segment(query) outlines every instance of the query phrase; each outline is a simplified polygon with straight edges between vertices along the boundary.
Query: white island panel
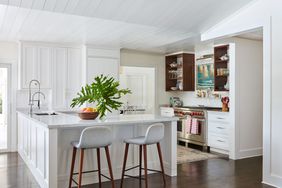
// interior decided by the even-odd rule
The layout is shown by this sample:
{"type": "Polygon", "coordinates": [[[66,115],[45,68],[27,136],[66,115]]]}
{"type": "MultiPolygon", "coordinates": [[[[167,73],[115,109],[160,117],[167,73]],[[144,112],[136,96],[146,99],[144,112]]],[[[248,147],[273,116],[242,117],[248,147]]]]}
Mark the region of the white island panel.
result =
{"type": "MultiPolygon", "coordinates": [[[[110,147],[110,151],[114,175],[114,179],[120,179],[121,175],[124,150],[124,146],[123,139],[143,135],[144,135],[148,126],[156,122],[163,122],[165,125],[165,136],[161,143],[165,169],[165,173],[170,176],[177,176],[176,161],[176,133],[176,122],[177,118],[170,118],[151,115],[131,115],[110,117],[103,120],[82,121],[78,117],[70,115],[62,114],[55,116],[29,116],[25,111],[19,111],[18,116],[18,136],[19,142],[18,147],[19,153],[25,161],[41,187],[55,188],[60,187],[67,187],[68,177],[69,179],[70,164],[72,153],[72,149],[70,142],[74,140],[78,140],[82,130],[86,127],[101,125],[108,126],[113,130],[113,143],[110,147]]],[[[148,168],[160,169],[160,165],[157,153],[156,145],[152,145],[148,147],[148,168]]],[[[87,150],[85,154],[84,170],[90,170],[97,169],[96,154],[96,150],[87,150]]],[[[130,145],[127,167],[138,165],[139,159],[139,151],[137,146],[130,145]]],[[[97,174],[87,174],[83,176],[83,184],[88,184],[97,182],[97,174]]],[[[102,172],[108,175],[108,171],[104,149],[101,152],[102,172]]],[[[78,154],[75,169],[78,169],[78,161],[79,157],[78,154]]],[[[137,171],[133,171],[131,175],[137,175],[137,171]]]]}

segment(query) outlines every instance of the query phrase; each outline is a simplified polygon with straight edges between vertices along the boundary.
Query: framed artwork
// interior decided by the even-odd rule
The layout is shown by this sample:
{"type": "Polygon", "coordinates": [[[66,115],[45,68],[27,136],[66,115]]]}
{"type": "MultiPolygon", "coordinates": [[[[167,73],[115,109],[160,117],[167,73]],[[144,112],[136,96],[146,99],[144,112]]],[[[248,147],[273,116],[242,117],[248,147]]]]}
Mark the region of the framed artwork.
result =
{"type": "Polygon", "coordinates": [[[197,85],[197,90],[205,90],[209,89],[214,90],[214,64],[212,63],[207,63],[205,64],[199,64],[196,66],[197,72],[197,82],[196,87],[197,85]]]}

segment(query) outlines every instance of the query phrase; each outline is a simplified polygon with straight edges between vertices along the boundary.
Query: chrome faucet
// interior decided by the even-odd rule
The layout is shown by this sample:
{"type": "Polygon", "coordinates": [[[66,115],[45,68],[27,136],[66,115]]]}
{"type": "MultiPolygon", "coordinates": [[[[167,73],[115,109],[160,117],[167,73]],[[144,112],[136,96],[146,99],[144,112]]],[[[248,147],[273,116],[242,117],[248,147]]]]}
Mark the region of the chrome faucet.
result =
{"type": "Polygon", "coordinates": [[[40,83],[39,81],[34,79],[35,80],[31,80],[29,83],[29,100],[30,110],[30,114],[32,114],[32,110],[33,112],[32,108],[34,104],[35,101],[37,102],[38,109],[40,109],[40,96],[41,94],[44,98],[45,100],[45,96],[40,90],[40,83]],[[32,89],[31,86],[34,81],[35,83],[35,85],[38,86],[38,91],[32,94],[30,93],[32,93],[31,90],[32,89]],[[34,96],[37,94],[38,94],[38,98],[37,100],[34,100],[34,96]]]}
{"type": "Polygon", "coordinates": [[[34,101],[38,102],[38,107],[40,107],[40,99],[39,98],[36,100],[35,101],[34,97],[37,93],[39,97],[41,95],[44,97],[45,100],[45,96],[44,93],[43,93],[39,91],[38,91],[34,93],[33,93],[30,105],[30,113],[31,115],[33,111],[32,106],[35,104],[32,102],[36,102],[34,101]]]}

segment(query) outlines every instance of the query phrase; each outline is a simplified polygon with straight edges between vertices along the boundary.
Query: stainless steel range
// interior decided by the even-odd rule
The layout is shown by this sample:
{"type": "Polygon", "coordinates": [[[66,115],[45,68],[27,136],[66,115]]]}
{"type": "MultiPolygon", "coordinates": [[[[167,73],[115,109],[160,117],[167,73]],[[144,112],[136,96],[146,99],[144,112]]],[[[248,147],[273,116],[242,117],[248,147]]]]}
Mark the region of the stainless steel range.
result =
{"type": "Polygon", "coordinates": [[[178,141],[181,141],[186,143],[190,143],[202,146],[206,149],[207,145],[207,119],[206,117],[207,113],[205,109],[201,108],[174,108],[175,117],[176,116],[180,118],[178,122],[177,123],[177,137],[178,141]],[[189,131],[187,131],[189,124],[187,121],[191,121],[191,119],[193,119],[197,121],[197,125],[199,130],[197,134],[193,133],[193,134],[189,131]]]}

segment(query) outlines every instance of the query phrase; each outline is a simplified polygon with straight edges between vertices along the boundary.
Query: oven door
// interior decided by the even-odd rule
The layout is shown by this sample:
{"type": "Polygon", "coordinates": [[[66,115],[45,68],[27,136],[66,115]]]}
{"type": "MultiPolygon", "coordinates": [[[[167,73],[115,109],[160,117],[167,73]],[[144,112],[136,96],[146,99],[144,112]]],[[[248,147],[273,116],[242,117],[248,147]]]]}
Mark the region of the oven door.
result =
{"type": "Polygon", "coordinates": [[[183,138],[181,139],[185,138],[185,120],[183,119],[179,119],[177,122],[177,137],[179,138],[183,138]]]}
{"type": "Polygon", "coordinates": [[[200,130],[200,134],[196,135],[196,134],[185,133],[185,139],[190,140],[188,141],[197,142],[195,143],[199,142],[204,144],[205,142],[206,127],[206,123],[205,120],[200,120],[199,122],[200,130]]]}

